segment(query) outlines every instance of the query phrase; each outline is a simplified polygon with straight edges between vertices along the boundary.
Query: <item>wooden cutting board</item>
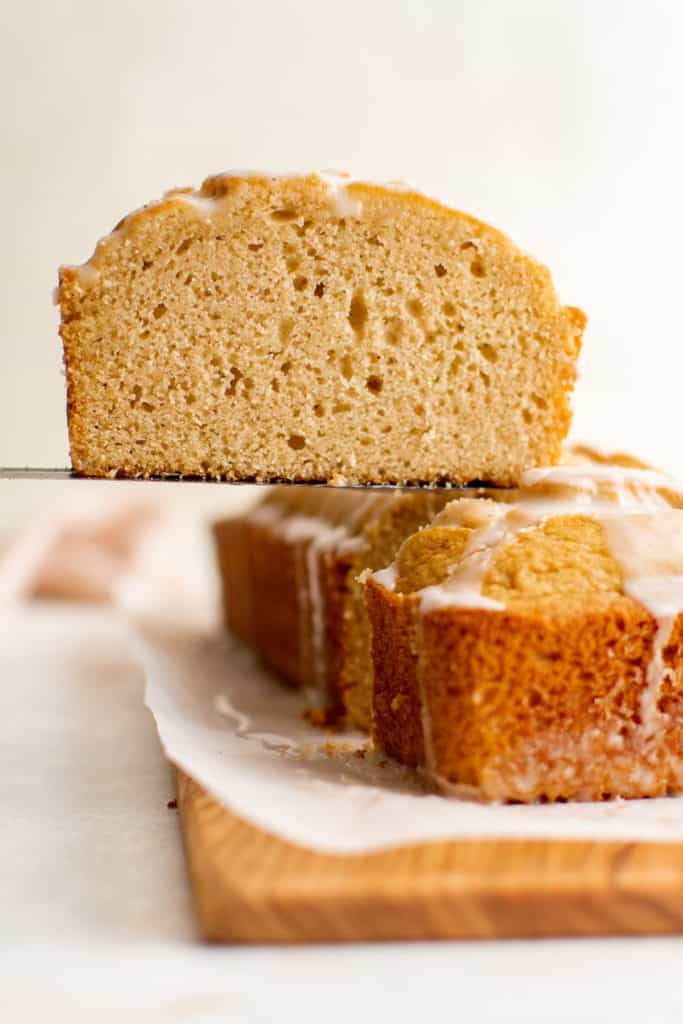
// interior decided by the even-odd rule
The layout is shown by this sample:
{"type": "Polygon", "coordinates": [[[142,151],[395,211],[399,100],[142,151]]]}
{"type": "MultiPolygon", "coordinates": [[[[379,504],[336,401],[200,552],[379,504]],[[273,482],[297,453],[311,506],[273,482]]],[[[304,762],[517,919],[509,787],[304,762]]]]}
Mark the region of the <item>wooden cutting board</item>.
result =
{"type": "Polygon", "coordinates": [[[224,809],[186,775],[177,772],[177,792],[193,894],[202,934],[209,941],[237,943],[277,943],[384,940],[669,934],[683,932],[683,845],[672,843],[482,840],[419,844],[366,855],[330,855],[313,852],[269,835],[224,809]]]}

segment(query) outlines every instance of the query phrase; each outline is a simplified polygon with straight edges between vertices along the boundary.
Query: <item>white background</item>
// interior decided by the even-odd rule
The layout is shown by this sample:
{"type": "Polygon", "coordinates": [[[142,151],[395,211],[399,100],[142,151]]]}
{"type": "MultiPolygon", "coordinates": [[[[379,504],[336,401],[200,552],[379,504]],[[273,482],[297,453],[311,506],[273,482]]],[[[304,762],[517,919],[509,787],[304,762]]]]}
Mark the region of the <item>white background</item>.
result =
{"type": "MultiPolygon", "coordinates": [[[[495,224],[551,267],[563,300],[584,307],[590,318],[576,402],[576,434],[634,451],[683,473],[680,305],[683,60],[683,3],[621,0],[298,0],[120,0],[115,4],[87,0],[1,1],[0,6],[0,356],[0,464],[65,464],[67,449],[57,316],[50,300],[58,263],[82,261],[122,214],[175,185],[198,184],[206,174],[237,166],[278,170],[338,167],[368,178],[404,178],[495,224]]],[[[17,803],[13,804],[14,860],[2,873],[15,898],[3,942],[12,983],[10,1020],[77,1019],[76,1002],[89,1019],[164,1021],[363,1019],[500,1021],[681,1020],[678,942],[648,943],[455,945],[314,950],[200,950],[194,945],[176,833],[152,820],[168,784],[150,726],[139,723],[128,747],[112,732],[108,765],[68,709],[68,693],[37,735],[42,690],[30,673],[7,706],[7,717],[24,714],[12,747],[4,746],[17,803]],[[59,777],[46,757],[56,745],[73,759],[72,736],[85,736],[82,769],[72,763],[73,778],[92,779],[107,811],[93,824],[96,847],[78,861],[82,887],[67,873],[73,850],[91,849],[71,784],[60,791],[69,803],[68,821],[41,787],[59,777]],[[144,929],[116,917],[118,879],[141,885],[129,860],[142,853],[158,860],[156,899],[168,892],[168,912],[160,924],[150,911],[144,929]],[[54,922],[66,906],[80,927],[78,943],[58,952],[54,922]],[[117,924],[115,952],[96,931],[98,900],[117,924]],[[131,819],[137,765],[150,783],[131,819]],[[50,810],[53,832],[39,825],[50,810]]],[[[49,502],[46,489],[0,487],[0,522],[49,502]]],[[[191,502],[216,504],[218,498],[193,489],[191,502]]],[[[102,694],[108,722],[120,704],[102,694]]]]}

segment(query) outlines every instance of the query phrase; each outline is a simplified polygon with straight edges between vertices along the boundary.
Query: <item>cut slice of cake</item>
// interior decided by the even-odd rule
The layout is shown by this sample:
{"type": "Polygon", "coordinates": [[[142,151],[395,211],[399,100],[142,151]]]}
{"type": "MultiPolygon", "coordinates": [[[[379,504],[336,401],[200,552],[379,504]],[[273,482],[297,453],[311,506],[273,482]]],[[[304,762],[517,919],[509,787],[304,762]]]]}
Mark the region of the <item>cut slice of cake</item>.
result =
{"type": "Polygon", "coordinates": [[[198,192],[177,190],[125,218],[82,267],[62,267],[58,291],[67,383],[71,457],[75,470],[87,476],[145,476],[167,474],[234,479],[372,482],[439,481],[514,484],[527,467],[557,462],[570,419],[569,401],[585,318],[581,311],[560,305],[547,269],[524,255],[499,231],[401,185],[376,185],[318,174],[277,176],[245,172],[209,178],[198,192]]]}
{"type": "Polygon", "coordinates": [[[215,525],[214,534],[223,588],[226,623],[232,631],[291,683],[316,691],[333,713],[347,713],[352,722],[369,731],[372,700],[372,668],[368,620],[360,574],[389,564],[403,540],[429,521],[454,495],[447,490],[396,492],[276,487],[254,507],[215,525]]]}
{"type": "Polygon", "coordinates": [[[683,791],[683,501],[671,480],[648,469],[595,463],[594,453],[576,465],[529,472],[520,491],[506,493],[503,502],[458,500],[445,507],[428,527],[404,541],[392,566],[370,577],[366,585],[374,668],[374,738],[379,747],[406,764],[420,765],[443,789],[472,794],[486,800],[520,801],[645,797],[683,791]]]}

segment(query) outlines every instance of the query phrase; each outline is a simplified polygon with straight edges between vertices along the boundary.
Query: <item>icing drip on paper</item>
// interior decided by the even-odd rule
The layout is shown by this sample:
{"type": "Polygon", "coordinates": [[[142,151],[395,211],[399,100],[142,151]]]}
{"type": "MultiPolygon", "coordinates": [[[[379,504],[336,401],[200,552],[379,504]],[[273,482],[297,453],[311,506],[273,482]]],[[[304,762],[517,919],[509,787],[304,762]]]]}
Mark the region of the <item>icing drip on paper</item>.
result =
{"type": "Polygon", "coordinates": [[[260,742],[265,748],[285,754],[292,746],[291,741],[286,737],[275,733],[254,731],[248,716],[236,708],[226,693],[218,693],[214,699],[214,708],[217,713],[235,723],[235,734],[243,738],[260,742]]]}

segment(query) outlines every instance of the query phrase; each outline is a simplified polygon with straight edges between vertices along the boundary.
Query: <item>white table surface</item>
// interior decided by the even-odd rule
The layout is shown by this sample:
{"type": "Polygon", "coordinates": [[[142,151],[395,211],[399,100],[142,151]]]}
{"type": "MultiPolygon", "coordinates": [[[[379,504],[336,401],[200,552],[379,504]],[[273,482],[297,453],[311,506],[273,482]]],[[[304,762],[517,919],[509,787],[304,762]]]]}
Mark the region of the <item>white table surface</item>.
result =
{"type": "Polygon", "coordinates": [[[0,750],[2,786],[2,908],[0,924],[0,1021],[161,1022],[373,1020],[414,1021],[678,1021],[683,1020],[682,941],[650,940],[388,944],[306,948],[208,948],[198,941],[192,916],[176,812],[165,806],[173,794],[171,772],[161,756],[152,720],[142,704],[142,674],[127,649],[126,632],[112,613],[84,608],[42,605],[7,615],[0,631],[1,709],[5,735],[0,750]]]}

